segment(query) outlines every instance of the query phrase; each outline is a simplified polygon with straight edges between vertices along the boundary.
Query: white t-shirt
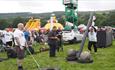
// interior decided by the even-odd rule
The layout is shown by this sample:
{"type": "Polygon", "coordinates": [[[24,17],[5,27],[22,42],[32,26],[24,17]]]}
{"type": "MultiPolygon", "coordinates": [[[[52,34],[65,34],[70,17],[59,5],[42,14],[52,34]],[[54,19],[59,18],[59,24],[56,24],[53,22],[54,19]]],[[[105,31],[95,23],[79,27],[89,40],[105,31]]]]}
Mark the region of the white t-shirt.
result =
{"type": "Polygon", "coordinates": [[[95,32],[90,32],[88,33],[89,41],[97,42],[97,35],[96,37],[97,33],[95,32]]]}
{"type": "MultiPolygon", "coordinates": [[[[19,40],[21,46],[25,46],[26,41],[23,31],[22,31],[18,29],[17,28],[14,32],[14,39],[16,36],[19,40]]],[[[18,45],[16,41],[15,39],[15,45],[19,46],[18,45]]]]}
{"type": "Polygon", "coordinates": [[[7,31],[2,31],[2,33],[3,37],[2,35],[1,39],[4,45],[5,44],[6,44],[5,36],[4,35],[6,32],[7,31]]]}
{"type": "Polygon", "coordinates": [[[11,32],[6,32],[8,31],[4,32],[4,37],[6,42],[12,41],[13,39],[13,33],[11,32]]]}

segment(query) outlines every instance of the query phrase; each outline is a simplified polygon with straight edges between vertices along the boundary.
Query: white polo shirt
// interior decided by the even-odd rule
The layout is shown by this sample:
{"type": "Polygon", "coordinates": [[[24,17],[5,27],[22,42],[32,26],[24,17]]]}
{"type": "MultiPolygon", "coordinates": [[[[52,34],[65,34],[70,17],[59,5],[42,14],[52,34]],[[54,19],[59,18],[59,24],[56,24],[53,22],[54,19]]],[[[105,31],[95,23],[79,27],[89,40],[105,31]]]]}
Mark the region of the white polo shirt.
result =
{"type": "Polygon", "coordinates": [[[97,33],[95,32],[90,32],[88,33],[89,41],[97,42],[97,33]]]}
{"type": "MultiPolygon", "coordinates": [[[[21,46],[25,46],[26,42],[26,41],[23,31],[22,31],[18,29],[17,28],[14,32],[14,38],[17,37],[19,39],[20,43],[21,46]]],[[[18,45],[16,41],[15,39],[15,45],[18,45]]]]}

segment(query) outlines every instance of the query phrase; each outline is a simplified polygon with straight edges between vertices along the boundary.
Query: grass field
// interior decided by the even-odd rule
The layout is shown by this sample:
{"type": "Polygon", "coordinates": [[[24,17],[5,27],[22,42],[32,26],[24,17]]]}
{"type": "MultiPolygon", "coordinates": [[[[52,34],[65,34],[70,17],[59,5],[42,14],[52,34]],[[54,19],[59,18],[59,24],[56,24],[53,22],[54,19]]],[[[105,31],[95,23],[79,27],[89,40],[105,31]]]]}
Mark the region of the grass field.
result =
{"type": "MultiPolygon", "coordinates": [[[[58,67],[62,69],[60,70],[115,70],[115,41],[113,41],[113,45],[109,47],[105,48],[98,48],[98,50],[97,54],[93,53],[92,54],[92,55],[94,62],[89,64],[83,64],[75,62],[67,62],[65,59],[67,52],[68,49],[72,48],[78,50],[80,45],[80,43],[75,44],[71,45],[64,45],[64,52],[61,52],[57,53],[57,57],[55,58],[51,58],[48,56],[48,52],[45,52],[34,54],[34,56],[37,61],[40,65],[41,69],[43,67],[58,67]]],[[[1,62],[0,63],[0,70],[17,70],[16,59],[11,59],[1,62]]],[[[26,57],[23,65],[25,70],[38,70],[37,67],[35,63],[30,55],[27,55],[26,57]]],[[[6,54],[4,53],[0,53],[0,57],[6,57],[6,54]]],[[[35,50],[38,51],[38,49],[40,46],[41,45],[39,45],[33,46],[37,49],[35,50]]],[[[87,50],[87,44],[86,42],[84,50],[87,50]]]]}

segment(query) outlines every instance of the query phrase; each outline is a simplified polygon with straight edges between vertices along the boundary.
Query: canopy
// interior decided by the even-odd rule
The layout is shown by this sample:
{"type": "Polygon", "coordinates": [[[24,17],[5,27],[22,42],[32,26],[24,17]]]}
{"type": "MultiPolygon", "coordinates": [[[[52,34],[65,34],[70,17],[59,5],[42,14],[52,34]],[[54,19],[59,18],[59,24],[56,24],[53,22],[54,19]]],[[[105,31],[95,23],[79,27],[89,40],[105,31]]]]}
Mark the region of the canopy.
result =
{"type": "MultiPolygon", "coordinates": [[[[57,28],[64,29],[63,25],[59,23],[53,23],[53,26],[56,26],[57,28]]],[[[46,29],[50,29],[51,25],[51,23],[47,23],[44,28],[46,29]]]]}

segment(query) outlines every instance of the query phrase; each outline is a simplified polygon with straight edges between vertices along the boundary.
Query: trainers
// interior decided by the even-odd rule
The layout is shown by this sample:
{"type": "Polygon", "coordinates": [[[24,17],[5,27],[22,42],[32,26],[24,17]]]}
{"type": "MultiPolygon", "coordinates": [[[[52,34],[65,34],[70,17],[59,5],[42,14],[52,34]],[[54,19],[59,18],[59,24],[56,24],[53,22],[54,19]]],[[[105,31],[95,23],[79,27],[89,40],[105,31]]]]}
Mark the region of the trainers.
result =
{"type": "Polygon", "coordinates": [[[18,70],[23,70],[23,68],[24,67],[20,66],[19,65],[18,70]]]}

